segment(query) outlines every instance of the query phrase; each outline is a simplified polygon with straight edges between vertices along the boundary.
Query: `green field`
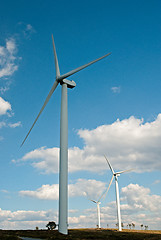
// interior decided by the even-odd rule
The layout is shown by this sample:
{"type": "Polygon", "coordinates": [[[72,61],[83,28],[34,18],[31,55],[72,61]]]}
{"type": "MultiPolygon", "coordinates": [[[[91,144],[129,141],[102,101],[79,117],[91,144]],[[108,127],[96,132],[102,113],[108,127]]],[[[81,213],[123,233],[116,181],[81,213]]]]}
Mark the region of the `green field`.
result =
{"type": "Polygon", "coordinates": [[[19,236],[20,237],[30,237],[43,239],[50,240],[57,240],[64,239],[73,240],[71,239],[80,240],[88,240],[92,239],[97,240],[103,240],[105,239],[112,240],[156,240],[161,239],[161,231],[156,231],[146,230],[148,231],[140,230],[141,231],[133,230],[124,230],[121,232],[116,231],[118,230],[112,229],[99,229],[101,230],[93,229],[71,229],[73,230],[69,230],[69,234],[66,236],[61,234],[56,230],[51,231],[47,230],[0,230],[0,240],[20,240],[19,236]]]}

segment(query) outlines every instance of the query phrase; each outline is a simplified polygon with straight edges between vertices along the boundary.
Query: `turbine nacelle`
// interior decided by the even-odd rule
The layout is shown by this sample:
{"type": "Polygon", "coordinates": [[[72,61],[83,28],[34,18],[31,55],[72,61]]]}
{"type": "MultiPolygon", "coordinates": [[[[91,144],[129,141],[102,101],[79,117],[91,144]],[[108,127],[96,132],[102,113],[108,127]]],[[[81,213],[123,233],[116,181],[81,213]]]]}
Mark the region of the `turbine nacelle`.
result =
{"type": "MultiPolygon", "coordinates": [[[[62,79],[64,80],[60,80],[60,84],[62,85],[63,84],[67,84],[67,87],[72,89],[73,88],[77,85],[76,84],[72,79],[71,81],[66,79],[62,79]]],[[[58,77],[58,79],[59,79],[59,78],[58,77]]],[[[58,81],[58,80],[57,79],[57,81],[58,81]]]]}

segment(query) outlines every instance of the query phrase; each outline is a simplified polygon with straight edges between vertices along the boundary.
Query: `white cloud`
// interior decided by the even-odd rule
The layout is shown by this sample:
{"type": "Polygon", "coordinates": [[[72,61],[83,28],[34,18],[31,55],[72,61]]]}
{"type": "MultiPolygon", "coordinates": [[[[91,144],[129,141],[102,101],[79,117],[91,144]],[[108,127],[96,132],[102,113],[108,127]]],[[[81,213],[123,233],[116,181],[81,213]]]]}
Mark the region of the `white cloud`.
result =
{"type": "MultiPolygon", "coordinates": [[[[125,227],[126,227],[128,223],[135,223],[136,229],[140,229],[141,224],[149,226],[149,229],[160,229],[161,216],[160,218],[161,212],[161,196],[157,195],[153,195],[150,193],[150,189],[142,187],[137,184],[130,184],[122,189],[121,192],[121,217],[125,227]]],[[[78,228],[79,227],[95,227],[97,223],[97,208],[93,203],[93,207],[89,209],[84,209],[83,213],[76,217],[69,217],[69,223],[71,223],[72,227],[78,228]]],[[[116,201],[112,202],[108,202],[104,207],[102,203],[100,206],[101,210],[101,226],[106,228],[108,223],[110,227],[116,227],[117,220],[116,201]]],[[[110,199],[110,195],[108,195],[108,199],[110,199]]],[[[105,202],[107,201],[105,198],[105,202]]]]}
{"type": "Polygon", "coordinates": [[[39,227],[44,229],[49,220],[50,222],[51,220],[51,219],[56,222],[57,222],[57,214],[56,212],[52,210],[42,211],[30,211],[20,210],[12,212],[13,211],[8,210],[4,210],[0,209],[0,224],[2,229],[35,229],[36,226],[40,226],[39,227]]]}
{"type": "Polygon", "coordinates": [[[16,123],[10,123],[7,125],[11,128],[15,128],[21,126],[21,122],[20,121],[16,123]]]}
{"type": "Polygon", "coordinates": [[[0,115],[4,115],[7,114],[8,111],[11,111],[11,104],[3,99],[3,98],[0,97],[0,115]]]}
{"type": "Polygon", "coordinates": [[[120,93],[121,89],[120,85],[119,87],[115,86],[116,87],[111,87],[112,92],[115,93],[120,93]]]}
{"type": "Polygon", "coordinates": [[[0,87],[0,91],[2,95],[3,94],[10,89],[9,88],[10,83],[8,83],[10,82],[6,83],[6,86],[0,87]]]}
{"type": "Polygon", "coordinates": [[[69,195],[70,197],[81,196],[85,196],[92,199],[97,200],[103,192],[105,189],[106,183],[99,181],[97,181],[93,179],[78,179],[76,183],[72,184],[69,184],[69,195]]]}
{"type": "MultiPolygon", "coordinates": [[[[69,149],[69,172],[83,171],[102,172],[108,169],[106,162],[103,156],[105,153],[112,163],[114,169],[123,170],[133,168],[139,172],[144,172],[148,171],[161,170],[161,150],[160,146],[161,138],[161,115],[160,113],[153,122],[146,122],[142,119],[138,119],[132,116],[128,119],[121,120],[117,119],[114,123],[100,126],[93,130],[83,129],[79,130],[78,134],[84,141],[84,148],[82,149],[75,147],[69,149]]],[[[58,168],[59,148],[50,148],[42,147],[26,154],[19,161],[31,161],[32,166],[45,173],[58,173],[58,168]]]]}
{"type": "Polygon", "coordinates": [[[13,57],[14,52],[15,54],[16,48],[16,47],[14,39],[8,39],[10,40],[6,41],[6,48],[8,51],[12,56],[12,58],[16,59],[14,58],[16,57],[13,57]]]}
{"type": "Polygon", "coordinates": [[[17,58],[16,55],[17,49],[15,41],[13,38],[11,38],[6,40],[6,46],[0,46],[0,78],[7,77],[11,76],[18,68],[17,62],[17,58]]]}
{"type": "Polygon", "coordinates": [[[21,32],[22,32],[24,37],[29,40],[30,40],[30,39],[32,35],[32,34],[36,32],[34,28],[31,24],[27,24],[23,22],[19,22],[18,24],[21,28],[21,32]]]}
{"type": "Polygon", "coordinates": [[[30,40],[32,34],[36,32],[34,28],[31,24],[27,24],[25,28],[24,32],[23,32],[25,37],[30,40]]]}
{"type": "Polygon", "coordinates": [[[57,184],[52,184],[54,185],[49,186],[51,185],[41,185],[43,186],[39,188],[35,191],[28,190],[24,190],[19,192],[21,196],[27,196],[40,199],[54,200],[58,200],[59,194],[58,195],[59,189],[59,185],[57,184]]]}
{"type": "Polygon", "coordinates": [[[128,221],[134,222],[138,225],[138,229],[139,228],[141,224],[147,225],[152,229],[160,229],[159,223],[161,222],[161,196],[157,195],[152,195],[149,188],[145,188],[142,186],[137,185],[139,184],[129,184],[129,185],[123,188],[122,188],[121,192],[122,200],[121,209],[124,221],[128,218],[128,221]]]}
{"type": "Polygon", "coordinates": [[[161,212],[161,196],[156,195],[152,195],[150,194],[150,190],[149,188],[145,188],[142,186],[137,185],[139,184],[131,184],[126,187],[122,188],[122,191],[123,201],[127,201],[128,205],[132,207],[132,212],[133,210],[136,214],[136,211],[146,211],[155,212],[157,213],[158,211],[161,212]]]}
{"type": "MultiPolygon", "coordinates": [[[[74,184],[70,184],[68,185],[69,197],[81,196],[85,196],[96,199],[97,200],[105,189],[105,183],[91,179],[88,180],[84,179],[78,179],[74,184]]],[[[41,185],[43,186],[34,191],[29,190],[25,190],[18,192],[23,196],[27,196],[40,199],[54,200],[58,200],[59,198],[59,186],[58,184],[55,184],[51,185],[41,185]]]]}
{"type": "MultiPolygon", "coordinates": [[[[122,221],[125,226],[129,223],[135,223],[136,229],[140,229],[141,224],[149,226],[149,229],[160,229],[161,215],[161,196],[157,195],[152,195],[149,188],[146,188],[137,184],[129,184],[129,185],[121,189],[121,211],[122,221]]],[[[48,221],[52,220],[58,223],[57,215],[58,217],[57,211],[50,210],[44,211],[32,211],[18,210],[13,212],[9,210],[4,210],[0,209],[0,222],[1,228],[6,229],[33,229],[37,226],[40,228],[44,228],[48,221]]],[[[87,209],[85,206],[83,211],[79,211],[76,209],[69,209],[69,228],[75,228],[86,227],[88,228],[96,226],[97,222],[97,212],[96,205],[91,203],[91,208],[87,209]]],[[[116,205],[115,201],[106,203],[110,200],[110,195],[103,201],[105,202],[100,205],[101,209],[101,226],[106,228],[108,223],[110,227],[115,227],[117,220],[116,205]]],[[[90,186],[89,191],[92,195],[94,190],[96,195],[99,190],[100,183],[101,183],[101,188],[103,183],[97,181],[98,182],[91,182],[85,179],[79,179],[75,184],[75,189],[77,186],[80,190],[79,195],[84,196],[83,190],[86,185],[90,186]]],[[[78,192],[76,190],[69,191],[72,197],[72,192],[74,192],[74,196],[78,196],[78,192]]],[[[43,185],[49,190],[52,190],[47,185],[43,185]]]]}
{"type": "Polygon", "coordinates": [[[31,160],[32,162],[32,166],[36,168],[42,170],[40,171],[45,171],[45,173],[49,173],[52,172],[57,173],[58,171],[58,161],[59,149],[57,148],[50,148],[46,149],[45,147],[40,147],[42,148],[36,149],[30,152],[25,155],[24,156],[21,160],[17,160],[20,161],[26,161],[31,160]]]}
{"type": "MultiPolygon", "coordinates": [[[[8,115],[6,116],[10,117],[14,114],[10,111],[12,111],[11,104],[3,99],[4,98],[0,97],[0,116],[4,115],[8,115]]],[[[16,128],[17,127],[21,126],[21,122],[20,121],[16,123],[8,123],[5,121],[0,121],[0,129],[4,127],[16,128]]],[[[0,140],[4,139],[2,138],[4,137],[0,136],[0,140]]],[[[11,50],[12,52],[12,49],[11,50]]]]}

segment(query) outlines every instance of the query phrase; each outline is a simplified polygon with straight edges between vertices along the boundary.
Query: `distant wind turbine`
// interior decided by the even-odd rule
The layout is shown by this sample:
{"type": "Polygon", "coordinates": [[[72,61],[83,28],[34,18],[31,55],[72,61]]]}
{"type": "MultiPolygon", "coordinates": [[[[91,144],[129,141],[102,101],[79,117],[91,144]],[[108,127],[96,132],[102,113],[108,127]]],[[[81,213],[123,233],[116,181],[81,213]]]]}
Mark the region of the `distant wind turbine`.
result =
{"type": "Polygon", "coordinates": [[[107,193],[112,183],[114,177],[115,177],[115,181],[116,197],[117,213],[118,223],[118,227],[119,231],[122,231],[121,220],[120,204],[119,194],[118,179],[118,178],[120,175],[121,174],[128,171],[131,171],[132,169],[122,171],[118,172],[115,172],[112,167],[112,166],[106,156],[105,157],[105,158],[113,175],[112,176],[112,177],[106,192],[107,193]]]}
{"type": "Polygon", "coordinates": [[[101,204],[100,199],[97,201],[93,200],[89,200],[95,203],[96,205],[97,203],[97,216],[98,228],[101,228],[100,219],[100,206],[99,205],[101,204]]]}
{"type": "Polygon", "coordinates": [[[109,53],[99,58],[73,70],[65,74],[61,75],[60,74],[59,66],[56,51],[53,35],[52,37],[53,47],[56,72],[56,79],[43,105],[33,124],[30,129],[21,145],[22,146],[26,140],[32,129],[43,111],[52,95],[59,84],[62,86],[61,97],[61,107],[60,128],[60,151],[59,172],[59,220],[58,229],[60,233],[64,234],[68,234],[68,122],[67,101],[67,88],[74,88],[77,84],[73,81],[67,80],[66,78],[93,64],[94,63],[110,55],[112,53],[109,53]]]}
{"type": "Polygon", "coordinates": [[[107,189],[107,190],[104,191],[99,198],[98,201],[93,200],[89,199],[91,201],[95,203],[96,205],[97,203],[97,216],[98,228],[101,228],[100,217],[100,206],[101,202],[100,201],[103,197],[103,202],[104,200],[106,195],[109,189],[110,185],[109,185],[107,189]]]}

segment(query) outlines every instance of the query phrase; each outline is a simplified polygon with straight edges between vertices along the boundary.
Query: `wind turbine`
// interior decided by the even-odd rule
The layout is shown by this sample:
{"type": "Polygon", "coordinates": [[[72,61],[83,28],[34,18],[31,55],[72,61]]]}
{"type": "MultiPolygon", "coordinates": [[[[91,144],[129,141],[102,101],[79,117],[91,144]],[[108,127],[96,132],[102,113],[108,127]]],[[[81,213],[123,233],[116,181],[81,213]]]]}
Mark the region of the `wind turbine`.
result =
{"type": "Polygon", "coordinates": [[[62,75],[60,75],[60,73],[58,61],[56,51],[53,35],[52,36],[53,48],[54,52],[54,56],[56,72],[56,78],[54,83],[42,107],[33,124],[30,129],[21,145],[22,146],[26,140],[32,129],[43,111],[52,95],[59,84],[60,84],[62,88],[61,95],[61,106],[60,127],[60,150],[59,171],[59,218],[58,231],[63,234],[68,234],[68,122],[67,101],[67,88],[74,88],[77,84],[73,81],[67,80],[66,78],[93,64],[94,63],[106,57],[112,53],[109,53],[99,58],[73,70],[62,75]]]}
{"type": "Polygon", "coordinates": [[[97,214],[98,224],[98,228],[101,228],[100,219],[100,206],[101,202],[100,201],[102,198],[106,193],[107,192],[103,192],[99,198],[98,201],[93,200],[89,199],[91,201],[95,203],[96,205],[97,203],[97,214]]]}
{"type": "Polygon", "coordinates": [[[99,198],[98,201],[93,200],[89,199],[91,201],[95,203],[96,205],[97,203],[97,214],[98,224],[98,228],[101,228],[100,219],[100,206],[101,202],[100,201],[102,198],[103,196],[103,202],[104,200],[106,195],[109,189],[110,185],[109,185],[106,191],[103,192],[99,198]]]}
{"type": "Polygon", "coordinates": [[[100,203],[101,205],[100,199],[97,201],[93,200],[89,200],[95,203],[96,205],[97,203],[97,213],[98,225],[99,230],[101,228],[100,221],[100,203]]]}
{"type": "Polygon", "coordinates": [[[111,171],[112,171],[112,175],[113,174],[107,190],[106,193],[107,193],[112,183],[114,177],[115,177],[115,181],[116,197],[117,213],[118,223],[118,227],[119,231],[122,231],[121,220],[120,204],[119,193],[118,178],[120,175],[121,174],[128,171],[131,171],[132,169],[122,171],[118,172],[115,172],[112,167],[112,166],[106,156],[105,157],[105,158],[108,164],[111,171]]]}

